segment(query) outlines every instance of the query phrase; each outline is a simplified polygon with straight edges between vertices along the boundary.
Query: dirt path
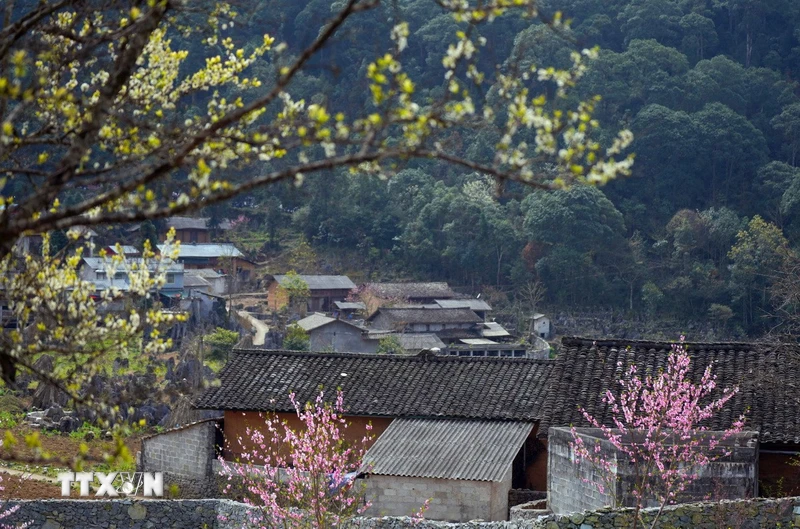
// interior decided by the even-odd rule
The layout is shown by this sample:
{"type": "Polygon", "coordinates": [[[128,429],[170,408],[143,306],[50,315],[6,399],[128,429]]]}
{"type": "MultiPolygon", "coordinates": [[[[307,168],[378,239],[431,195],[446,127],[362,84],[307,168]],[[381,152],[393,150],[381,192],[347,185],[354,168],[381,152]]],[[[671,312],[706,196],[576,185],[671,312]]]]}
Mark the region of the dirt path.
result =
{"type": "Polygon", "coordinates": [[[241,310],[236,312],[241,322],[254,332],[253,341],[253,346],[263,346],[265,342],[267,332],[269,331],[269,326],[264,322],[258,319],[246,311],[241,310]]]}

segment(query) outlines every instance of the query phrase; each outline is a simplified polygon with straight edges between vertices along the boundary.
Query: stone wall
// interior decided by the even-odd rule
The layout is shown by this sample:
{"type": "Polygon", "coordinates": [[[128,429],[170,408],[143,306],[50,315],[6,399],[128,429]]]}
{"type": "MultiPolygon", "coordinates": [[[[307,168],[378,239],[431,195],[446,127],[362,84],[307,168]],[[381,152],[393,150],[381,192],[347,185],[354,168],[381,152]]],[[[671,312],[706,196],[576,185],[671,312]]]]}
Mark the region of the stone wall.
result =
{"type": "MultiPolygon", "coordinates": [[[[748,529],[772,529],[778,527],[800,527],[800,497],[775,499],[763,499],[685,504],[666,507],[659,517],[658,529],[710,529],[725,528],[748,529]]],[[[631,527],[632,513],[631,509],[608,510],[560,515],[542,516],[536,519],[513,519],[509,522],[499,522],[456,524],[426,520],[416,522],[408,518],[363,518],[350,521],[348,529],[623,529],[631,527]]],[[[640,523],[637,527],[648,527],[658,512],[657,507],[643,511],[644,525],[640,523]]]]}
{"type": "Polygon", "coordinates": [[[427,500],[432,499],[424,516],[432,519],[462,522],[479,519],[484,520],[506,520],[508,515],[508,493],[511,483],[511,473],[509,469],[508,478],[501,482],[458,480],[371,475],[366,481],[366,496],[372,505],[365,514],[369,516],[409,516],[417,512],[427,500]]]}
{"type": "Polygon", "coordinates": [[[139,470],[149,472],[164,472],[165,493],[176,485],[179,497],[186,498],[216,497],[216,474],[212,467],[216,457],[215,442],[220,422],[215,419],[209,419],[147,437],[142,440],[142,447],[139,457],[139,470]]]}
{"type": "MultiPolygon", "coordinates": [[[[606,461],[610,461],[613,470],[610,476],[587,461],[578,462],[570,445],[573,439],[570,428],[551,428],[548,434],[548,475],[549,507],[555,513],[559,514],[597,509],[607,506],[632,506],[636,503],[632,493],[635,477],[635,467],[628,461],[627,457],[603,437],[599,429],[581,428],[576,431],[587,447],[595,447],[606,461]],[[605,491],[601,493],[594,483],[604,484],[605,491]]],[[[707,498],[722,499],[750,498],[757,496],[758,437],[756,432],[742,432],[723,441],[713,449],[701,448],[714,460],[704,467],[696,469],[698,476],[683,492],[680,498],[682,502],[699,501],[707,498]]],[[[706,443],[705,438],[721,438],[722,432],[698,432],[702,444],[706,443]]]]}
{"type": "MultiPolygon", "coordinates": [[[[22,500],[3,504],[3,510],[14,505],[20,506],[19,510],[1,521],[6,524],[30,522],[33,529],[63,529],[99,527],[121,529],[246,529],[250,527],[251,508],[243,504],[225,500],[22,500]]],[[[734,527],[738,529],[753,529],[783,527],[800,527],[800,497],[713,502],[675,505],[665,508],[659,518],[658,527],[676,529],[709,529],[734,527]]],[[[416,521],[408,517],[360,518],[347,523],[347,529],[623,529],[630,527],[631,509],[622,509],[546,516],[536,519],[523,520],[513,519],[509,522],[464,523],[458,524],[426,520],[416,521]]],[[[658,509],[643,510],[645,525],[657,514],[658,509]]]]}
{"type": "Polygon", "coordinates": [[[247,528],[249,519],[249,507],[243,504],[224,500],[116,500],[112,501],[94,500],[22,500],[6,503],[2,509],[18,504],[20,509],[10,517],[2,520],[5,524],[31,522],[33,529],[113,528],[120,529],[140,529],[156,527],[164,529],[237,529],[247,528]]]}

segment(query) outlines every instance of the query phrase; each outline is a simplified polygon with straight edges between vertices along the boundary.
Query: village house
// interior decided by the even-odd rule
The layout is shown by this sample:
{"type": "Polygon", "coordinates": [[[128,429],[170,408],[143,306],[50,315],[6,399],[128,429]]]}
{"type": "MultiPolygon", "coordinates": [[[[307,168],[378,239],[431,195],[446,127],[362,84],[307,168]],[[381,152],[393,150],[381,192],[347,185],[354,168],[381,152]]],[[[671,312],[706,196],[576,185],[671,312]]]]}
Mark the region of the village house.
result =
{"type": "MultiPolygon", "coordinates": [[[[210,224],[210,218],[204,217],[191,217],[175,216],[167,218],[163,223],[159,223],[164,227],[158,232],[158,239],[162,242],[166,241],[167,233],[171,228],[175,228],[175,236],[174,240],[184,243],[210,243],[214,234],[220,235],[223,232],[231,229],[231,221],[223,219],[217,226],[213,227],[210,224]]],[[[137,233],[142,226],[138,224],[127,229],[128,233],[137,233]]]]}
{"type": "Polygon", "coordinates": [[[551,320],[546,315],[539,313],[532,315],[533,334],[538,337],[546,340],[551,338],[552,336],[551,320]]]}
{"type": "MultiPolygon", "coordinates": [[[[212,269],[220,271],[229,276],[233,276],[238,281],[248,281],[257,264],[245,258],[243,253],[234,245],[230,243],[201,243],[197,244],[180,244],[177,262],[183,263],[186,269],[212,269]]],[[[158,248],[160,252],[166,250],[166,245],[160,244],[158,248]]]]}
{"type": "MultiPolygon", "coordinates": [[[[686,343],[686,350],[691,359],[692,376],[697,383],[705,369],[710,366],[717,377],[716,399],[723,388],[739,387],[739,392],[707,426],[711,430],[725,430],[743,413],[745,417],[745,429],[759,432],[758,469],[758,489],[765,491],[780,491],[788,495],[800,494],[800,474],[793,463],[800,455],[800,422],[797,411],[797,389],[800,385],[800,372],[797,368],[797,346],[736,343],[686,343]]],[[[548,427],[590,427],[580,410],[584,409],[604,424],[613,428],[611,411],[601,398],[608,390],[619,391],[618,379],[632,365],[636,365],[639,373],[655,373],[664,368],[672,344],[663,342],[564,338],[553,371],[547,406],[547,419],[539,430],[540,441],[545,442],[548,427]]]]}
{"type": "Polygon", "coordinates": [[[349,319],[355,319],[363,316],[366,311],[366,306],[363,302],[351,301],[335,301],[333,311],[335,314],[349,319]]]}
{"type": "Polygon", "coordinates": [[[138,257],[142,254],[137,248],[131,245],[120,245],[119,252],[116,245],[106,246],[104,249],[107,255],[121,255],[125,257],[138,257]]]}
{"type": "Polygon", "coordinates": [[[403,307],[380,307],[367,320],[372,329],[402,332],[407,333],[434,333],[441,339],[446,342],[458,340],[464,338],[480,338],[481,327],[483,320],[470,309],[462,308],[425,308],[403,307]]]}
{"type": "Polygon", "coordinates": [[[362,287],[360,295],[361,299],[366,305],[367,313],[371,314],[379,308],[399,304],[426,304],[435,305],[437,300],[446,300],[460,297],[449,286],[446,282],[402,282],[400,283],[367,283],[362,287]]]}
{"type": "Polygon", "coordinates": [[[250,448],[246,429],[262,423],[259,413],[273,412],[293,426],[301,426],[287,395],[291,389],[299,402],[313,401],[322,386],[332,398],[333,388],[341,388],[350,424],[345,436],[354,443],[366,435],[369,423],[373,437],[365,461],[374,464],[372,469],[365,467],[368,498],[372,501],[369,515],[409,515],[432,496],[427,518],[457,521],[507,519],[511,489],[544,489],[546,462],[542,444],[537,439],[553,362],[510,358],[467,358],[439,356],[426,351],[415,356],[292,352],[236,349],[220,375],[220,386],[207,389],[194,404],[201,410],[223,410],[224,458],[235,459],[250,448]]]}
{"type": "Polygon", "coordinates": [[[310,341],[310,351],[357,352],[376,352],[362,337],[366,330],[345,320],[329,317],[319,313],[314,313],[296,322],[296,324],[308,333],[310,341]]]}
{"type": "MultiPolygon", "coordinates": [[[[108,266],[110,261],[106,258],[92,257],[84,257],[80,264],[78,274],[81,279],[93,283],[97,292],[103,291],[113,287],[124,293],[130,289],[129,273],[124,266],[117,266],[112,276],[109,276],[108,266]]],[[[184,286],[184,267],[181,263],[173,262],[159,262],[152,261],[148,263],[151,273],[156,271],[157,267],[165,273],[165,284],[159,289],[158,294],[161,302],[167,307],[177,305],[178,301],[182,298],[184,286]]],[[[109,306],[109,310],[119,310],[123,308],[124,302],[120,300],[113,303],[109,306]]],[[[144,260],[137,258],[126,259],[127,266],[140,265],[144,260]]]]}
{"type": "MultiPolygon", "coordinates": [[[[218,296],[222,296],[228,293],[227,276],[216,271],[216,270],[209,268],[189,269],[185,271],[185,280],[188,281],[189,276],[190,276],[204,280],[208,285],[207,293],[218,296]]],[[[199,284],[204,284],[201,282],[196,282],[199,284]]]]}
{"type": "MultiPolygon", "coordinates": [[[[318,312],[332,312],[335,308],[334,303],[338,301],[345,301],[356,286],[347,276],[339,275],[298,275],[298,277],[308,285],[310,296],[307,302],[307,310],[318,312]]],[[[265,277],[268,281],[267,290],[268,306],[273,310],[279,310],[288,304],[289,298],[288,293],[283,287],[291,276],[283,275],[274,275],[265,277]]]]}

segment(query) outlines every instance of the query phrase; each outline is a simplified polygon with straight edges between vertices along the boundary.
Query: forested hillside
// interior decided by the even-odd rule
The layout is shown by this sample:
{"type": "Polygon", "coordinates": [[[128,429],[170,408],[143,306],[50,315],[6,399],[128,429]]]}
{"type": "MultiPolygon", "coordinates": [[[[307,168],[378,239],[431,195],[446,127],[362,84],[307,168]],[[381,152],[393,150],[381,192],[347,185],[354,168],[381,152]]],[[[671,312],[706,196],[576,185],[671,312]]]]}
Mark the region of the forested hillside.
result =
{"type": "MultiPolygon", "coordinates": [[[[540,6],[545,19],[571,19],[570,28],[557,32],[539,21],[532,25],[517,17],[503,17],[479,31],[491,31],[490,46],[480,57],[489,67],[567,66],[571,50],[597,46],[602,50],[574,97],[604,94],[596,112],[603,141],[624,127],[633,130],[636,159],[632,177],[598,188],[575,187],[554,193],[538,192],[511,184],[499,188],[482,174],[431,163],[408,163],[386,182],[342,171],[308,178],[302,186],[270,187],[209,212],[216,217],[244,215],[246,229],[264,231],[270,238],[259,251],[262,258],[278,252],[302,234],[321,255],[331,248],[350,250],[372,275],[446,280],[458,285],[498,285],[509,293],[538,280],[546,289],[546,302],[560,307],[612,307],[650,315],[712,320],[734,334],[763,332],[775,325],[772,286],[800,243],[800,93],[800,2],[789,0],[550,0],[540,6]]],[[[295,83],[293,94],[343,110],[360,110],[369,104],[361,96],[368,87],[367,68],[398,19],[408,19],[412,30],[404,56],[405,68],[421,93],[436,96],[447,89],[441,60],[455,32],[461,28],[431,0],[391,1],[349,23],[342,35],[315,60],[315,66],[295,83]]],[[[331,0],[279,1],[247,15],[258,27],[298,50],[316,36],[313,32],[332,11],[331,0]]],[[[449,139],[466,154],[491,153],[500,139],[488,133],[457,134],[449,139]]],[[[477,97],[497,97],[496,86],[477,97]]],[[[259,75],[272,76],[271,66],[262,66],[259,75]]]]}

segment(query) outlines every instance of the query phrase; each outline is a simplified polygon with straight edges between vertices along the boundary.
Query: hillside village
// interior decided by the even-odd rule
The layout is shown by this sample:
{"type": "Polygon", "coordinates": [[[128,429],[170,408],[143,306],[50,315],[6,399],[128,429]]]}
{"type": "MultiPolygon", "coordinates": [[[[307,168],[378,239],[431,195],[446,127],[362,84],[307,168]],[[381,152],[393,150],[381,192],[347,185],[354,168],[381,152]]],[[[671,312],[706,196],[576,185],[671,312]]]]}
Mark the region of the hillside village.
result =
{"type": "MultiPolygon", "coordinates": [[[[599,436],[578,410],[584,409],[607,425],[613,418],[599,397],[614,389],[620,369],[631,364],[652,373],[662,367],[671,343],[607,339],[595,340],[560,336],[547,314],[529,313],[526,332],[511,333],[493,317],[493,308],[486,300],[460,293],[444,282],[369,282],[358,285],[345,275],[271,273],[225,239],[225,228],[209,229],[207,219],[176,217],[166,221],[161,241],[171,228],[180,244],[176,256],[144,261],[134,245],[105,245],[94,230],[81,233],[93,247],[104,249],[80,261],[80,277],[94,287],[98,298],[116,286],[119,295],[105,310],[128,311],[126,267],[149,266],[164,274],[165,280],[152,294],[161,311],[185,313],[186,319],[169,329],[180,354],[163,356],[138,375],[125,360],[117,360],[107,376],[93,379],[98,396],[116,387],[126,397],[131,419],[146,428],[136,439],[136,469],[145,472],[163,472],[178,498],[219,498],[220,461],[239,461],[248,450],[246,434],[266,411],[291,421],[295,410],[287,398],[289,389],[302,401],[311,401],[320,387],[341,389],[353,443],[371,431],[360,477],[371,505],[366,515],[405,516],[432,497],[426,517],[450,521],[529,519],[534,515],[563,514],[633,504],[626,483],[632,478],[620,468],[616,481],[623,491],[617,497],[597,495],[585,477],[597,472],[571,457],[572,427],[591,440],[599,436]],[[223,352],[203,353],[214,347],[209,337],[223,332],[231,334],[223,352]],[[112,258],[121,252],[126,263],[109,273],[112,258]],[[147,391],[147,386],[163,388],[163,398],[147,391]]],[[[784,368],[792,351],[780,346],[739,343],[687,343],[695,374],[713,366],[721,387],[742,388],[734,406],[708,428],[725,432],[740,413],[746,415],[746,429],[727,441],[736,446],[730,457],[715,460],[680,498],[681,502],[748,498],[763,495],[789,495],[800,492],[800,479],[792,463],[800,451],[800,430],[793,414],[797,370],[784,368]]],[[[92,420],[55,388],[38,385],[23,392],[32,404],[22,423],[36,429],[81,436],[92,420]]],[[[9,328],[20,324],[6,319],[9,328]]]]}
{"type": "Polygon", "coordinates": [[[800,0],[218,0],[3,0],[0,9],[0,529],[776,529],[800,525],[800,0]]]}

